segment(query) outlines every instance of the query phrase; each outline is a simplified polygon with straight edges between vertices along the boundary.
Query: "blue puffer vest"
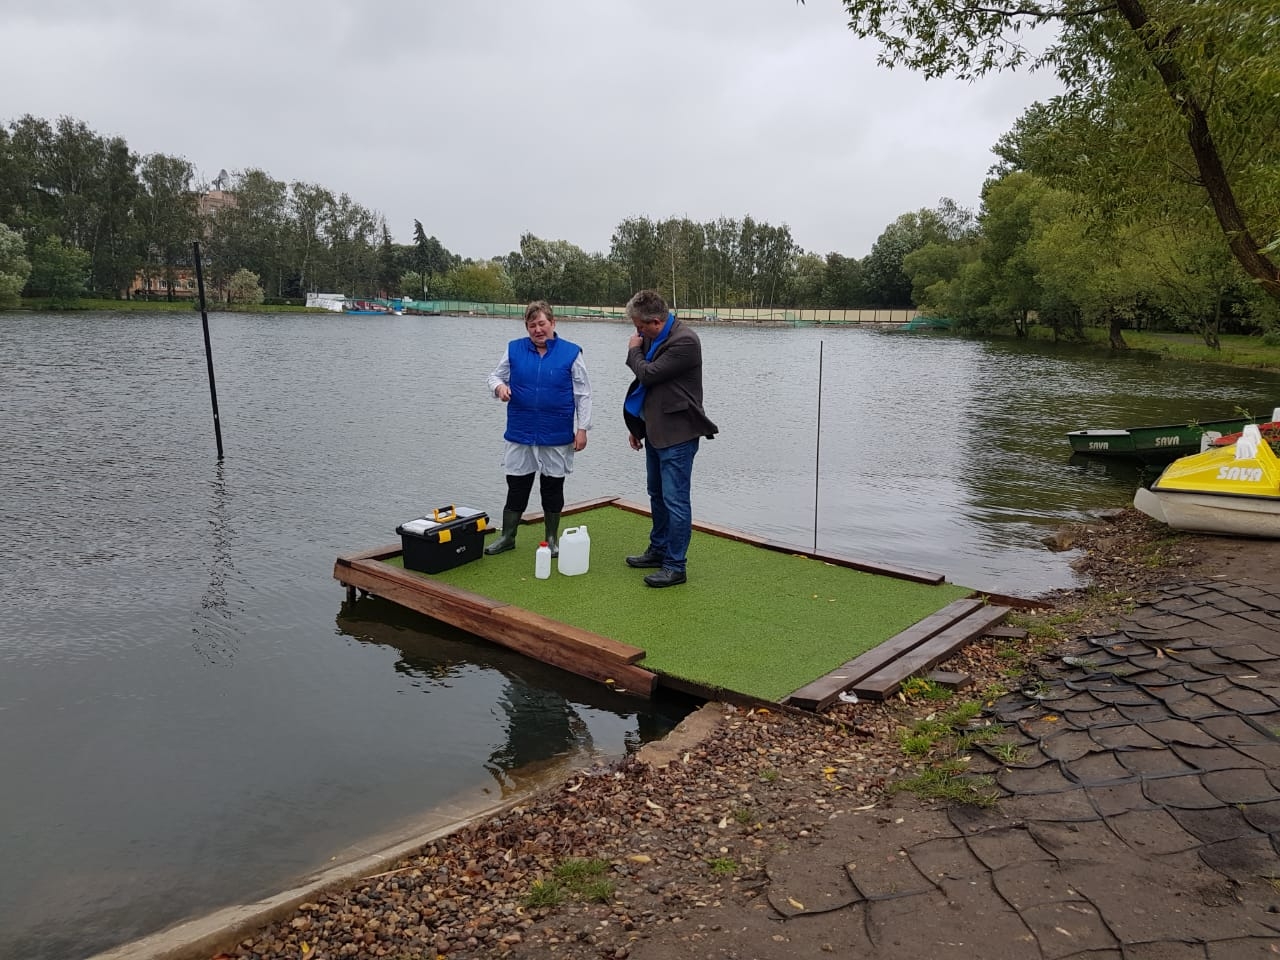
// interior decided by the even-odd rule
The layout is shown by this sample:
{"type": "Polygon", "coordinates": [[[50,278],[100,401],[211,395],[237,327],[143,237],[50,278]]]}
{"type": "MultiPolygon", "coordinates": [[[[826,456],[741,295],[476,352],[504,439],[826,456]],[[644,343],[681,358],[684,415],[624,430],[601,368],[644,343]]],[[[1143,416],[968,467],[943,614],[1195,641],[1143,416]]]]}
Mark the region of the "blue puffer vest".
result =
{"type": "Polygon", "coordinates": [[[548,341],[546,356],[540,356],[529,337],[523,337],[509,343],[508,351],[511,397],[508,405],[506,441],[527,445],[556,446],[571,444],[574,438],[574,415],[575,411],[571,367],[582,350],[577,344],[556,337],[548,341]]]}

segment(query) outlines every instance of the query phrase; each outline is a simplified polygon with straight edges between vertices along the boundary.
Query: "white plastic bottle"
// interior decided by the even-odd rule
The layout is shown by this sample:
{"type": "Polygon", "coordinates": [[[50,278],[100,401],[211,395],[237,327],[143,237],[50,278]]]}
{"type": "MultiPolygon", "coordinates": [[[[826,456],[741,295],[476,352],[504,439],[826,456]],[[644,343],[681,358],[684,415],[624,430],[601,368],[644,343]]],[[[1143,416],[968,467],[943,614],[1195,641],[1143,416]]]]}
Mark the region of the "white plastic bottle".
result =
{"type": "Polygon", "coordinates": [[[560,573],[566,575],[578,575],[586,573],[589,567],[590,540],[586,525],[565,529],[560,541],[560,551],[558,567],[560,573]]]}
{"type": "Polygon", "coordinates": [[[540,544],[535,553],[535,577],[539,579],[549,579],[551,571],[551,552],[547,542],[543,540],[540,544]]]}

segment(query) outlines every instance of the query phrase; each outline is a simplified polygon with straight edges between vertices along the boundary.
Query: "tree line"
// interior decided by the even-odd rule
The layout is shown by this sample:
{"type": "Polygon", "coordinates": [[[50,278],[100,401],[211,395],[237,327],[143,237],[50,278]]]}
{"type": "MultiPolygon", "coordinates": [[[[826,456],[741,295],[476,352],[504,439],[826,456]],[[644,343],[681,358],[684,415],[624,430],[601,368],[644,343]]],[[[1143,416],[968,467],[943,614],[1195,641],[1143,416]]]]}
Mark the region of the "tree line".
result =
{"type": "Polygon", "coordinates": [[[771,307],[775,305],[849,307],[906,306],[910,288],[890,271],[875,269],[875,250],[864,272],[862,261],[833,253],[824,258],[802,251],[786,225],[774,225],[746,216],[699,223],[685,218],[630,217],[617,224],[607,253],[589,252],[570,242],[523,234],[517,250],[482,260],[462,259],[414,219],[412,243],[394,243],[385,216],[321,185],[278,179],[262,169],[250,169],[203,184],[186,158],[159,153],[138,156],[122,137],[104,137],[70,116],[51,121],[27,115],[0,127],[0,221],[19,236],[29,271],[19,290],[33,296],[82,292],[101,297],[126,297],[137,280],[169,297],[191,295],[178,281],[192,269],[192,240],[201,240],[205,279],[216,289],[227,291],[241,270],[255,277],[267,301],[301,298],[309,291],[343,292],[351,296],[396,296],[499,301],[540,299],[579,304],[622,304],[638,287],[659,287],[672,301],[693,306],[771,307]]]}

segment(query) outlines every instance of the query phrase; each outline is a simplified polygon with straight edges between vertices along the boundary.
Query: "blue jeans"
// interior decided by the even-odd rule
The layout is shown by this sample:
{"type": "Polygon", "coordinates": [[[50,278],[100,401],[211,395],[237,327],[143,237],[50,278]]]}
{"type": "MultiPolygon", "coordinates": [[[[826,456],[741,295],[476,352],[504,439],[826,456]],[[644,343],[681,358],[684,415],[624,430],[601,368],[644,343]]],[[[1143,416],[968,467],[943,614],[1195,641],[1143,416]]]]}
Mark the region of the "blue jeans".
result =
{"type": "Polygon", "coordinates": [[[682,573],[686,572],[686,557],[692,530],[690,492],[693,461],[699,447],[699,439],[695,439],[663,449],[655,449],[652,444],[646,444],[647,483],[652,516],[652,528],[650,536],[650,549],[653,553],[663,555],[663,568],[682,573]]]}

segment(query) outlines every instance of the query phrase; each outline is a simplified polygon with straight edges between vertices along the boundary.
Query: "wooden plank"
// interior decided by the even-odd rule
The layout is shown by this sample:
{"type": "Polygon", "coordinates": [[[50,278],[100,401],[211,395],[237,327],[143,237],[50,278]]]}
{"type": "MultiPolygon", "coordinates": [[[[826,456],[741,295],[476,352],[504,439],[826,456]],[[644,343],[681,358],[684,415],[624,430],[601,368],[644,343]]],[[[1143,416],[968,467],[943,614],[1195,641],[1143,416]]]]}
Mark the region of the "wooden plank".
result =
{"type": "Polygon", "coordinates": [[[781,549],[782,545],[763,537],[752,535],[739,530],[712,523],[694,522],[693,529],[716,536],[734,541],[775,550],[781,549]]]}
{"type": "Polygon", "coordinates": [[[335,566],[335,575],[350,585],[542,661],[637,696],[651,696],[658,682],[655,675],[632,662],[643,656],[644,650],[562,624],[504,603],[421,578],[373,560],[361,560],[347,567],[335,566]]]}
{"type": "Polygon", "coordinates": [[[1053,603],[1042,600],[1023,598],[981,591],[977,591],[972,595],[976,598],[981,599],[990,604],[995,604],[1021,610],[1048,609],[1054,609],[1053,603]]]}
{"type": "Polygon", "coordinates": [[[542,635],[559,643],[589,649],[599,656],[623,663],[634,663],[646,656],[644,649],[575,626],[551,619],[535,612],[512,605],[506,605],[494,612],[494,616],[506,623],[515,623],[532,636],[542,635]]]}
{"type": "Polygon", "coordinates": [[[648,506],[640,503],[619,498],[614,500],[613,506],[626,511],[646,516],[650,516],[650,510],[648,506]]]}
{"type": "Polygon", "coordinates": [[[494,642],[520,652],[532,658],[641,696],[651,696],[657,684],[657,676],[627,659],[610,656],[604,651],[603,641],[622,647],[630,646],[549,619],[530,611],[509,605],[494,611],[490,621],[490,629],[482,635],[494,642]],[[586,637],[594,642],[583,642],[586,637]]]}
{"type": "Polygon", "coordinates": [[[982,607],[978,601],[964,599],[955,601],[824,676],[815,680],[784,698],[783,702],[803,709],[822,710],[836,699],[838,695],[858,681],[880,669],[933,636],[967,617],[982,607]]]}
{"type": "Polygon", "coordinates": [[[998,639],[1026,639],[1028,635],[1028,631],[1024,628],[1002,625],[998,625],[989,628],[984,634],[984,636],[998,639]]]}
{"type": "Polygon", "coordinates": [[[374,559],[383,560],[402,553],[403,546],[400,542],[356,553],[339,556],[336,561],[339,566],[347,566],[356,560],[367,559],[374,559]]]}
{"type": "Polygon", "coordinates": [[[374,560],[359,560],[346,567],[335,566],[334,577],[347,584],[429,616],[474,632],[486,621],[491,611],[503,605],[502,602],[438,583],[422,588],[427,581],[403,570],[374,560]]]}
{"type": "Polygon", "coordinates": [[[953,690],[967,687],[973,683],[973,678],[967,673],[956,671],[932,670],[926,674],[926,678],[938,685],[953,690]]]}
{"type": "Polygon", "coordinates": [[[931,585],[939,585],[945,582],[945,577],[941,574],[863,560],[839,555],[839,554],[819,553],[810,554],[813,558],[836,565],[875,574],[931,585]]]}
{"type": "Polygon", "coordinates": [[[948,658],[972,639],[983,634],[991,625],[1003,619],[1011,611],[1006,606],[987,605],[935,635],[876,672],[861,679],[853,685],[853,692],[863,699],[882,700],[892,695],[906,678],[929,669],[948,658]]]}

